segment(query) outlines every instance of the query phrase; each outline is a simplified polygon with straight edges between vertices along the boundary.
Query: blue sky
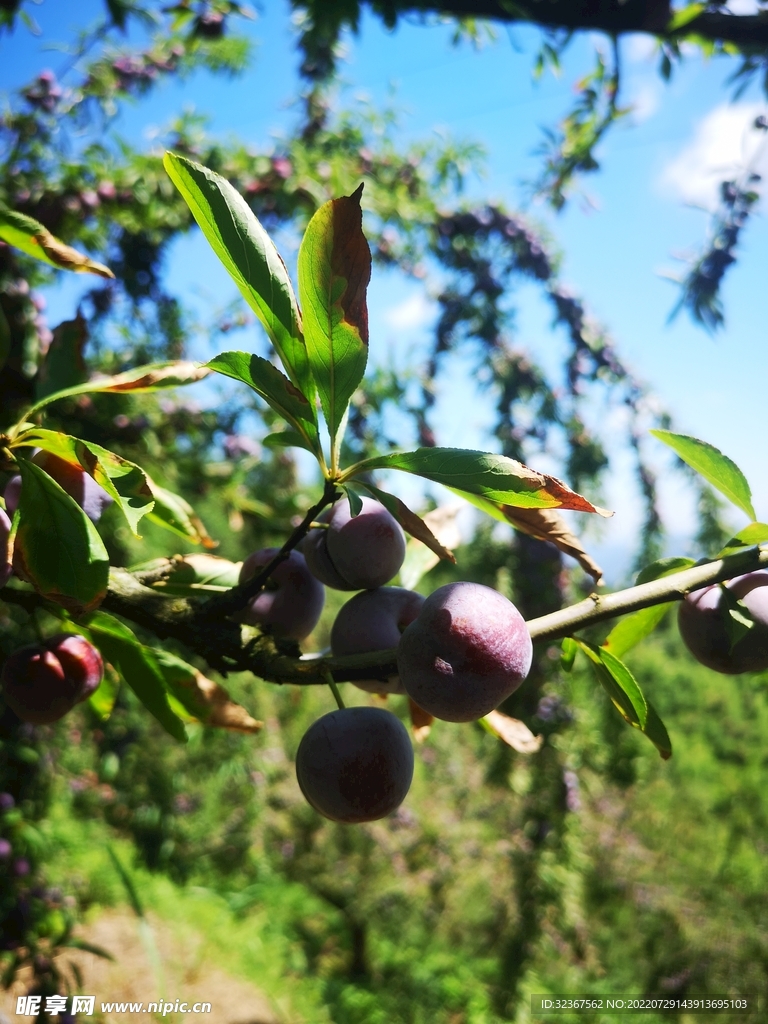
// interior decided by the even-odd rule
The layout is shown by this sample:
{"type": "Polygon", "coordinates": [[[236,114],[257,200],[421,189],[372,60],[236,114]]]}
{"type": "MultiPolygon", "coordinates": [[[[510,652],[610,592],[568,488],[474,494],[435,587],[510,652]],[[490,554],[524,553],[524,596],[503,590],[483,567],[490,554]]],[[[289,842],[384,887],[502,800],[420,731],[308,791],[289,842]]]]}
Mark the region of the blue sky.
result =
{"type": "MultiPolygon", "coordinates": [[[[680,428],[718,446],[742,466],[752,484],[758,516],[768,518],[768,479],[762,447],[766,422],[765,382],[768,378],[768,351],[763,303],[768,247],[764,216],[756,216],[745,234],[738,265],[725,281],[726,329],[712,339],[682,314],[671,324],[666,321],[678,292],[660,272],[682,268],[672,254],[695,250],[705,238],[708,218],[700,206],[711,204],[716,182],[734,171],[744,154],[746,123],[766,107],[756,91],[732,105],[724,83],[733,66],[726,61],[691,58],[668,86],[659,81],[651,40],[640,36],[622,41],[624,101],[636,106],[626,125],[615,130],[600,151],[602,171],[582,181],[587,198],[575,198],[560,216],[530,203],[525,212],[548,228],[563,253],[563,281],[586,299],[594,315],[610,328],[625,361],[651,385],[680,428]]],[[[362,93],[375,102],[393,102],[402,109],[403,137],[420,138],[437,131],[480,142],[487,151],[487,175],[471,184],[471,193],[518,208],[528,203],[524,181],[536,175],[542,125],[553,125],[573,101],[572,82],[591,68],[591,38],[577,40],[568,52],[561,78],[549,75],[534,85],[530,72],[538,32],[528,29],[499,30],[497,41],[477,52],[467,45],[450,46],[450,28],[405,24],[390,34],[373,17],[365,16],[358,37],[349,39],[343,69],[349,101],[362,93]]],[[[202,76],[182,84],[165,85],[149,100],[130,107],[115,126],[123,135],[150,145],[154,132],[185,104],[211,116],[211,131],[224,136],[236,134],[254,146],[265,146],[293,124],[298,61],[287,2],[269,0],[250,30],[259,42],[252,70],[233,83],[202,76]]],[[[370,296],[373,358],[396,360],[425,342],[433,307],[420,285],[387,275],[374,279],[370,296]]],[[[100,14],[98,0],[46,2],[31,10],[44,30],[39,40],[22,29],[0,43],[0,90],[16,87],[43,66],[60,67],[61,53],[41,53],[42,40],[68,38],[67,29],[100,14]]],[[[443,383],[437,419],[441,443],[484,446],[482,431],[491,421],[492,410],[469,394],[465,364],[443,383]],[[459,401],[467,411],[459,423],[452,413],[459,401]]],[[[198,235],[176,244],[167,267],[172,286],[222,305],[235,290],[198,235]]],[[[618,513],[595,543],[618,572],[625,560],[637,517],[637,498],[624,454],[616,451],[616,468],[606,483],[604,501],[618,513]]],[[[518,291],[517,343],[530,349],[545,366],[554,366],[565,341],[550,330],[549,317],[533,287],[518,291]]],[[[690,499],[668,472],[665,452],[652,439],[649,444],[661,474],[665,517],[679,547],[693,520],[690,499]]],[[[51,322],[72,314],[83,281],[70,279],[49,296],[51,322]]],[[[734,526],[744,525],[736,512],[734,526]]]]}

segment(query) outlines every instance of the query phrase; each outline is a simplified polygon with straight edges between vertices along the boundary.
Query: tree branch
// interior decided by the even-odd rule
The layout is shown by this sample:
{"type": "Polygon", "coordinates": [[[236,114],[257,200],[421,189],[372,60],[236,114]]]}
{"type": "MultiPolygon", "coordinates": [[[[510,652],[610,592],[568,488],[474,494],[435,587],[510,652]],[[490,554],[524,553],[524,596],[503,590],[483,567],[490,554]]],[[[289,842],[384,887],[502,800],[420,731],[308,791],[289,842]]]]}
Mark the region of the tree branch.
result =
{"type": "MultiPolygon", "coordinates": [[[[149,630],[160,638],[171,637],[206,660],[211,667],[223,672],[248,671],[269,682],[300,685],[325,685],[328,671],[336,682],[376,679],[384,680],[398,673],[395,648],[363,655],[339,657],[297,656],[271,638],[229,621],[206,621],[200,618],[198,605],[191,599],[166,597],[142,585],[126,569],[111,569],[108,593],[101,607],[149,630]]],[[[689,592],[768,566],[768,545],[750,548],[645,584],[602,596],[595,594],[572,606],[528,622],[529,633],[535,642],[550,641],[567,636],[596,623],[654,605],[682,599],[689,592]]],[[[30,612],[47,603],[41,596],[29,590],[7,585],[0,593],[0,599],[23,607],[30,612]]]]}
{"type": "MultiPolygon", "coordinates": [[[[602,31],[610,35],[643,32],[652,34],[669,41],[680,41],[687,37],[698,36],[714,42],[731,42],[750,50],[768,46],[768,17],[765,11],[752,15],[738,15],[723,13],[702,13],[674,32],[667,29],[673,14],[669,0],[514,0],[395,0],[385,4],[390,14],[429,13],[465,18],[479,18],[508,23],[525,22],[572,31],[602,31]]],[[[384,5],[376,0],[369,0],[369,5],[379,12],[384,5]]]]}

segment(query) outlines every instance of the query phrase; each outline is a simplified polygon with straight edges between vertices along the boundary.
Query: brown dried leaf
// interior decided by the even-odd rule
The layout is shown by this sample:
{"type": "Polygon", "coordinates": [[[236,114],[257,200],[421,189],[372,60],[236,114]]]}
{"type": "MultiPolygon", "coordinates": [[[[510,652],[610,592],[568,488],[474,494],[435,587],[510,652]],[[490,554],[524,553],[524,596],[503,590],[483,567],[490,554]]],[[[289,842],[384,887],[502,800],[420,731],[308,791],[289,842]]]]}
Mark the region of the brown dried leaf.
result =
{"type": "Polygon", "coordinates": [[[584,570],[594,578],[596,585],[601,583],[603,574],[602,570],[586,551],[579,540],[570,530],[566,522],[556,509],[530,508],[522,508],[507,506],[501,506],[504,516],[514,527],[537,539],[551,542],[560,550],[577,560],[584,570]]]}
{"type": "Polygon", "coordinates": [[[432,529],[427,521],[427,516],[421,518],[409,509],[402,500],[366,482],[358,481],[359,485],[366,488],[376,499],[380,501],[397,520],[406,532],[420,541],[436,554],[439,559],[449,561],[455,564],[456,559],[452,553],[441,541],[432,529]]]}
{"type": "Polygon", "coordinates": [[[429,735],[435,717],[425,711],[409,697],[409,708],[414,738],[417,743],[422,743],[429,735]]]}
{"type": "Polygon", "coordinates": [[[188,691],[188,699],[184,702],[187,709],[208,726],[248,733],[255,733],[263,727],[263,723],[250,716],[246,709],[232,700],[224,688],[195,669],[191,669],[193,673],[185,675],[178,674],[174,679],[174,687],[182,687],[188,691]]]}
{"type": "MultiPolygon", "coordinates": [[[[412,536],[407,542],[405,559],[400,571],[401,585],[408,589],[414,589],[420,579],[436,565],[440,559],[437,553],[412,536]]],[[[459,503],[441,506],[425,514],[422,521],[430,530],[439,543],[450,551],[460,545],[461,537],[456,520],[462,507],[459,503]]]]}
{"type": "Polygon", "coordinates": [[[107,279],[113,279],[115,275],[108,267],[93,260],[59,240],[48,231],[42,231],[33,237],[32,241],[40,247],[50,262],[59,268],[77,272],[85,272],[92,273],[107,279]]]}
{"type": "Polygon", "coordinates": [[[534,735],[526,725],[522,722],[496,711],[492,711],[483,718],[489,729],[512,748],[521,753],[526,754],[535,753],[542,747],[543,737],[534,735]]]}

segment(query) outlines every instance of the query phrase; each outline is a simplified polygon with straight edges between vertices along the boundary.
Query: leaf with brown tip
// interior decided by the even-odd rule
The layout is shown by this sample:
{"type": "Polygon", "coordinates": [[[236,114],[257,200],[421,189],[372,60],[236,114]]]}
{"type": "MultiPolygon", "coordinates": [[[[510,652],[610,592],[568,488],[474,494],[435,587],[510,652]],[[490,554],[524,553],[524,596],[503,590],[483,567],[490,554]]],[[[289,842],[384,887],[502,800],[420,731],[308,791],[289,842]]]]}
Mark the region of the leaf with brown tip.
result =
{"type": "Polygon", "coordinates": [[[527,754],[535,753],[542,747],[543,737],[534,735],[531,731],[523,722],[505,715],[497,711],[492,711],[481,720],[482,724],[508,745],[520,753],[527,754]]]}

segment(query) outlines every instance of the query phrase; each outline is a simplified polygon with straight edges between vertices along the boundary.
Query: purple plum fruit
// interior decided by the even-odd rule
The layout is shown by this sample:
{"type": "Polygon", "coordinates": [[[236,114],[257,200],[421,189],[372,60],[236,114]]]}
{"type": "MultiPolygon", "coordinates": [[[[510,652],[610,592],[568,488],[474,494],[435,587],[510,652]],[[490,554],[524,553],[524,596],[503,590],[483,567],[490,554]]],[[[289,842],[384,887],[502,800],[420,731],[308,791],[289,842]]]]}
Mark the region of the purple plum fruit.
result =
{"type": "MultiPolygon", "coordinates": [[[[332,651],[335,656],[352,655],[391,649],[398,646],[402,632],[417,616],[425,600],[421,594],[403,588],[391,587],[381,587],[356,594],[339,610],[332,628],[330,640],[332,651]]],[[[405,693],[398,676],[392,676],[387,680],[355,680],[355,685],[368,692],[385,693],[405,693]]]]}
{"type": "Polygon", "coordinates": [[[427,598],[417,618],[405,629],[399,643],[397,660],[401,680],[408,695],[423,709],[434,717],[453,722],[466,722],[481,718],[494,709],[517,689],[529,672],[532,659],[532,643],[525,621],[513,604],[495,590],[477,583],[459,582],[440,587],[427,598]]]}
{"type": "Polygon", "coordinates": [[[11,523],[7,515],[4,510],[0,509],[0,588],[4,587],[12,573],[12,566],[7,557],[7,545],[11,527],[11,523]]]}
{"type": "Polygon", "coordinates": [[[321,814],[335,822],[358,823],[380,819],[396,810],[406,796],[412,780],[414,761],[412,745],[407,730],[395,715],[381,708],[353,707],[334,711],[315,721],[302,738],[296,756],[296,772],[299,785],[307,801],[321,814]]]}
{"type": "Polygon", "coordinates": [[[749,671],[762,671],[768,668],[768,570],[758,570],[729,580],[725,585],[734,598],[743,602],[754,620],[754,625],[731,647],[731,636],[727,624],[728,609],[723,599],[722,585],[717,584],[689,593],[679,605],[678,623],[681,636],[692,654],[701,663],[719,673],[737,674],[749,671]]]}
{"type": "Polygon", "coordinates": [[[356,517],[352,516],[348,500],[340,501],[320,519],[328,523],[328,528],[310,530],[303,548],[310,569],[325,585],[344,590],[374,589],[381,586],[394,577],[403,563],[406,547],[405,535],[399,524],[383,505],[371,498],[362,498],[362,511],[356,517]]]}
{"type": "Polygon", "coordinates": [[[59,720],[81,701],[87,699],[100,683],[103,672],[103,665],[100,653],[80,635],[61,634],[40,645],[30,645],[17,650],[5,661],[0,678],[3,696],[7,704],[21,720],[36,725],[49,724],[59,720]]]}
{"type": "MultiPolygon", "coordinates": [[[[324,603],[325,593],[322,585],[309,570],[303,555],[293,550],[285,560],[277,566],[263,591],[251,600],[241,616],[241,621],[249,625],[270,627],[276,634],[300,640],[309,635],[319,620],[324,603]]],[[[279,548],[268,548],[254,552],[245,559],[240,572],[240,584],[258,574],[259,570],[265,567],[278,552],[279,548]]]]}

